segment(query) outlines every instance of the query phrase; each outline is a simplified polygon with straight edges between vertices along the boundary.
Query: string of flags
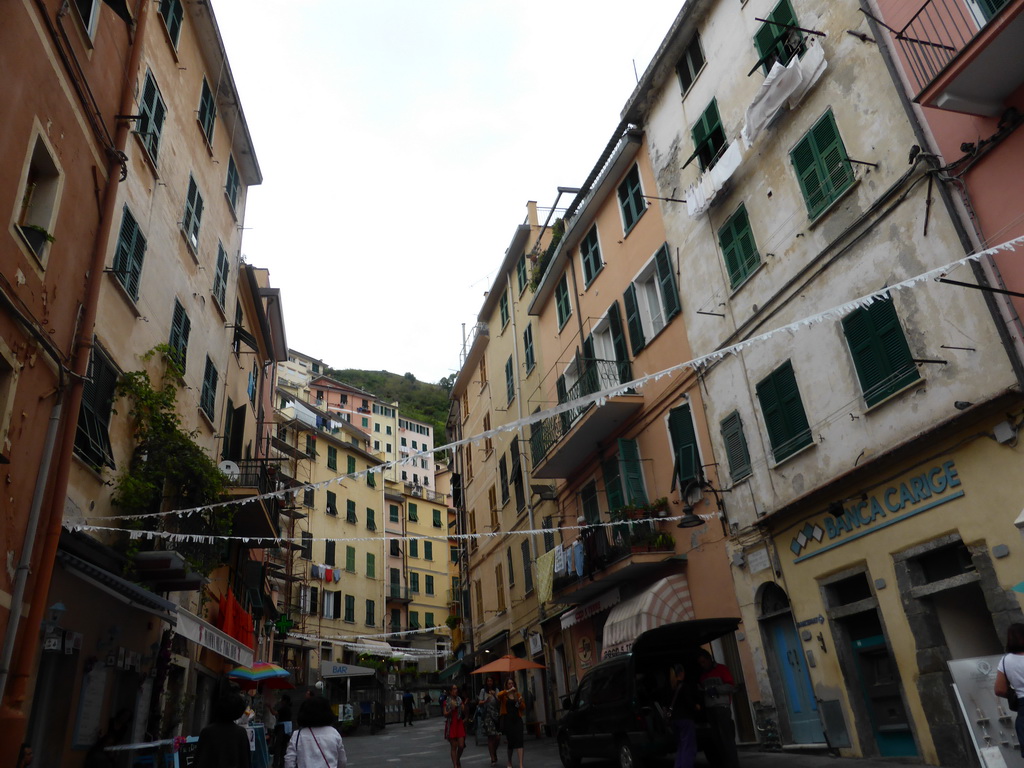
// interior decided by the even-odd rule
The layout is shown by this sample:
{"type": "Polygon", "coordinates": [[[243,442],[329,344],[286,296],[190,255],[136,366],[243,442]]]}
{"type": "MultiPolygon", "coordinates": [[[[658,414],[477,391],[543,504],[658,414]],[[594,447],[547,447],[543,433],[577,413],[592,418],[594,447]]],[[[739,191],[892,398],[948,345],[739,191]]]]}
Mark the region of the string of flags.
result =
{"type": "MultiPolygon", "coordinates": [[[[736,354],[781,333],[790,333],[828,321],[840,320],[854,310],[868,307],[876,301],[888,298],[893,293],[944,277],[959,268],[1001,252],[1016,252],[1024,243],[1023,236],[961,258],[852,300],[763,333],[622,384],[571,400],[483,432],[396,460],[383,463],[358,472],[344,474],[327,480],[250,496],[243,500],[232,500],[194,507],[137,515],[93,515],[84,519],[123,520],[138,520],[172,516],[184,517],[233,506],[255,503],[262,500],[296,498],[306,490],[319,490],[352,479],[360,479],[383,472],[412,458],[482,442],[505,432],[512,432],[569,411],[576,411],[592,404],[603,406],[608,399],[639,389],[646,384],[688,369],[697,369],[736,354]]],[[[79,531],[127,532],[131,538],[154,537],[197,543],[212,543],[223,540],[239,540],[247,543],[271,540],[247,537],[186,534],[89,525],[65,521],[65,527],[79,531]]],[[[447,538],[471,538],[506,535],[507,531],[452,535],[447,538]]],[[[539,531],[514,531],[526,535],[578,529],[582,526],[563,526],[539,531]]],[[[338,541],[375,541],[381,537],[351,537],[342,539],[319,539],[338,541]]],[[[427,538],[420,536],[399,536],[400,541],[427,538]]],[[[272,541],[281,542],[290,540],[279,538],[272,541]]]]}

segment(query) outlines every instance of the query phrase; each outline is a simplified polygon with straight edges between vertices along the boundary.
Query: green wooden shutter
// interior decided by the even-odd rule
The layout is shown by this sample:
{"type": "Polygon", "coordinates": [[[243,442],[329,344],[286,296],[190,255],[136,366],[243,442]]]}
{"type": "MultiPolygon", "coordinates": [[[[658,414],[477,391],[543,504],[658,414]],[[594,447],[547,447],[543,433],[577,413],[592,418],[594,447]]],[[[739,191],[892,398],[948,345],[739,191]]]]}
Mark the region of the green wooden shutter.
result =
{"type": "Polygon", "coordinates": [[[680,490],[684,489],[686,484],[699,478],[701,474],[697,440],[693,422],[691,408],[687,403],[671,410],[669,415],[668,426],[675,456],[675,478],[679,483],[680,490]]]}
{"type": "Polygon", "coordinates": [[[182,373],[186,372],[188,342],[190,333],[190,321],[184,308],[179,301],[175,300],[169,344],[176,352],[176,362],[180,368],[182,373]]]}
{"type": "Polygon", "coordinates": [[[331,491],[326,491],[326,511],[328,515],[337,516],[338,512],[337,505],[336,493],[331,491]]]}
{"type": "Polygon", "coordinates": [[[809,216],[813,218],[826,207],[828,200],[819,168],[811,134],[806,134],[791,152],[791,158],[805,201],[809,216]]]}
{"type": "Polygon", "coordinates": [[[631,283],[626,288],[623,298],[632,351],[634,357],[646,346],[636,293],[635,285],[631,283]]]}
{"type": "MultiPolygon", "coordinates": [[[[567,391],[564,374],[557,376],[556,383],[556,390],[559,404],[566,402],[567,398],[567,391]]],[[[563,431],[567,431],[571,421],[570,413],[567,411],[559,414],[560,419],[563,431]]],[[[506,494],[503,498],[507,498],[506,494]]]]}
{"type": "Polygon", "coordinates": [[[665,310],[665,324],[673,317],[680,312],[681,307],[672,266],[669,249],[666,242],[658,252],[655,259],[658,280],[665,310]]]}
{"type": "Polygon", "coordinates": [[[347,474],[354,474],[357,468],[356,463],[356,459],[351,456],[347,456],[347,474]]]}
{"type": "Polygon", "coordinates": [[[812,442],[809,425],[805,414],[791,363],[787,361],[757,385],[756,390],[762,408],[775,462],[781,461],[812,442]]]}
{"type": "Polygon", "coordinates": [[[790,154],[805,200],[809,216],[813,219],[854,182],[854,175],[832,113],[828,111],[798,143],[790,154]]]}
{"type": "Polygon", "coordinates": [[[625,504],[621,482],[618,456],[612,456],[602,462],[602,469],[608,508],[610,510],[620,509],[625,504]]]}
{"type": "Polygon", "coordinates": [[[202,410],[213,421],[215,413],[216,392],[218,376],[218,371],[208,355],[206,359],[200,405],[202,410]]]}
{"type": "Polygon", "coordinates": [[[622,328],[619,306],[618,302],[613,302],[608,311],[609,328],[616,361],[618,365],[619,383],[625,383],[632,380],[631,369],[628,351],[622,328]]]}
{"type": "Polygon", "coordinates": [[[592,334],[588,334],[583,341],[583,358],[586,364],[596,359],[596,356],[592,334]]]}
{"type": "Polygon", "coordinates": [[[199,110],[199,119],[208,141],[212,144],[216,117],[216,105],[213,93],[208,84],[205,78],[203,80],[199,110]]]}
{"type": "Polygon", "coordinates": [[[124,205],[122,223],[116,248],[116,254],[114,264],[114,274],[133,300],[138,300],[141,272],[146,246],[146,239],[141,233],[137,222],[126,205],[124,205]]]}
{"type": "Polygon", "coordinates": [[[356,508],[356,502],[350,499],[346,501],[346,520],[350,523],[357,523],[356,508]]]}
{"type": "Polygon", "coordinates": [[[355,565],[356,551],[354,547],[350,546],[346,546],[346,570],[353,573],[355,570],[355,565]]]}
{"type": "Polygon", "coordinates": [[[994,16],[1003,8],[1008,4],[1009,0],[977,0],[978,4],[982,11],[986,22],[991,21],[994,16]]]}
{"type": "Polygon", "coordinates": [[[638,448],[635,440],[619,439],[618,444],[619,452],[625,484],[627,499],[630,503],[639,504],[646,504],[648,499],[644,485],[640,458],[638,448]]]}
{"type": "Polygon", "coordinates": [[[734,411],[721,422],[721,431],[730,473],[731,482],[735,483],[751,474],[751,464],[748,447],[744,436],[742,422],[738,411],[734,411]]]}
{"type": "Polygon", "coordinates": [[[894,307],[891,297],[874,302],[870,307],[856,310],[843,319],[843,327],[867,405],[874,405],[920,377],[894,307]]]}

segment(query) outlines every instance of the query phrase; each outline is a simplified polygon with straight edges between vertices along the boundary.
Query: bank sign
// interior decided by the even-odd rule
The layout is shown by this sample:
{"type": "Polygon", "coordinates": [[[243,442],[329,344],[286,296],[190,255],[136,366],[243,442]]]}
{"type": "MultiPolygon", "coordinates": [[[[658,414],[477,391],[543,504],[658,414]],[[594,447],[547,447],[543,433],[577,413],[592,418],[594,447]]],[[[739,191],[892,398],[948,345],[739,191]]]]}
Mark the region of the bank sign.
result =
{"type": "Polygon", "coordinates": [[[950,460],[885,488],[863,499],[849,501],[842,509],[842,514],[837,516],[829,512],[807,522],[793,539],[789,547],[795,556],[794,563],[799,563],[876,532],[914,516],[964,496],[954,462],[950,460]]]}

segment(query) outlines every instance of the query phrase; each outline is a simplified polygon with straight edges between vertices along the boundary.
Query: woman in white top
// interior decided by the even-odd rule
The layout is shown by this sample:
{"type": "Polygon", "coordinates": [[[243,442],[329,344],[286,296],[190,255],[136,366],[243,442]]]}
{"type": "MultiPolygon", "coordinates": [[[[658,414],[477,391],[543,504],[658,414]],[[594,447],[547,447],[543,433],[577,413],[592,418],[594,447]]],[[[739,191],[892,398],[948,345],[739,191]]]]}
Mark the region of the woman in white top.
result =
{"type": "MultiPolygon", "coordinates": [[[[996,695],[1004,698],[1008,697],[1011,687],[1020,699],[1024,699],[1024,624],[1014,623],[1008,628],[1007,653],[999,663],[994,689],[996,695]]],[[[1019,711],[1015,721],[1015,727],[1018,743],[1024,757],[1024,719],[1019,711]]]]}
{"type": "Polygon", "coordinates": [[[303,701],[299,708],[296,720],[297,729],[292,734],[284,759],[284,768],[345,768],[347,760],[341,735],[334,727],[335,717],[326,698],[322,696],[314,696],[303,701]]]}

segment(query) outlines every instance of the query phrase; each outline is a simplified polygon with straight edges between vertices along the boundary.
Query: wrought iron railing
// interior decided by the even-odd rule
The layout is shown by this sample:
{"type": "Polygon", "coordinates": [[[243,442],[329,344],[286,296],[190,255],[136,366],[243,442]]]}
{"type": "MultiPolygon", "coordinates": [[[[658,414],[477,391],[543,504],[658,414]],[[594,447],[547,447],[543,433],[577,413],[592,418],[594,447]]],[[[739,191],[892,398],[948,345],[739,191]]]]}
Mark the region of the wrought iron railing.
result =
{"type": "MultiPolygon", "coordinates": [[[[582,373],[575,383],[567,388],[561,402],[568,402],[604,390],[613,388],[623,382],[627,382],[632,378],[628,361],[623,362],[593,359],[583,359],[582,373]]],[[[590,408],[592,404],[585,404],[571,409],[534,425],[530,440],[532,461],[535,466],[543,460],[552,447],[559,442],[586,411],[590,408]]]]}
{"type": "Polygon", "coordinates": [[[924,90],[938,75],[1005,6],[1009,4],[1009,0],[989,0],[979,4],[977,13],[969,9],[965,0],[926,0],[918,11],[897,34],[895,38],[903,55],[908,71],[918,93],[924,90]]]}
{"type": "Polygon", "coordinates": [[[409,587],[397,584],[388,584],[388,599],[409,599],[411,598],[409,587]]]}

